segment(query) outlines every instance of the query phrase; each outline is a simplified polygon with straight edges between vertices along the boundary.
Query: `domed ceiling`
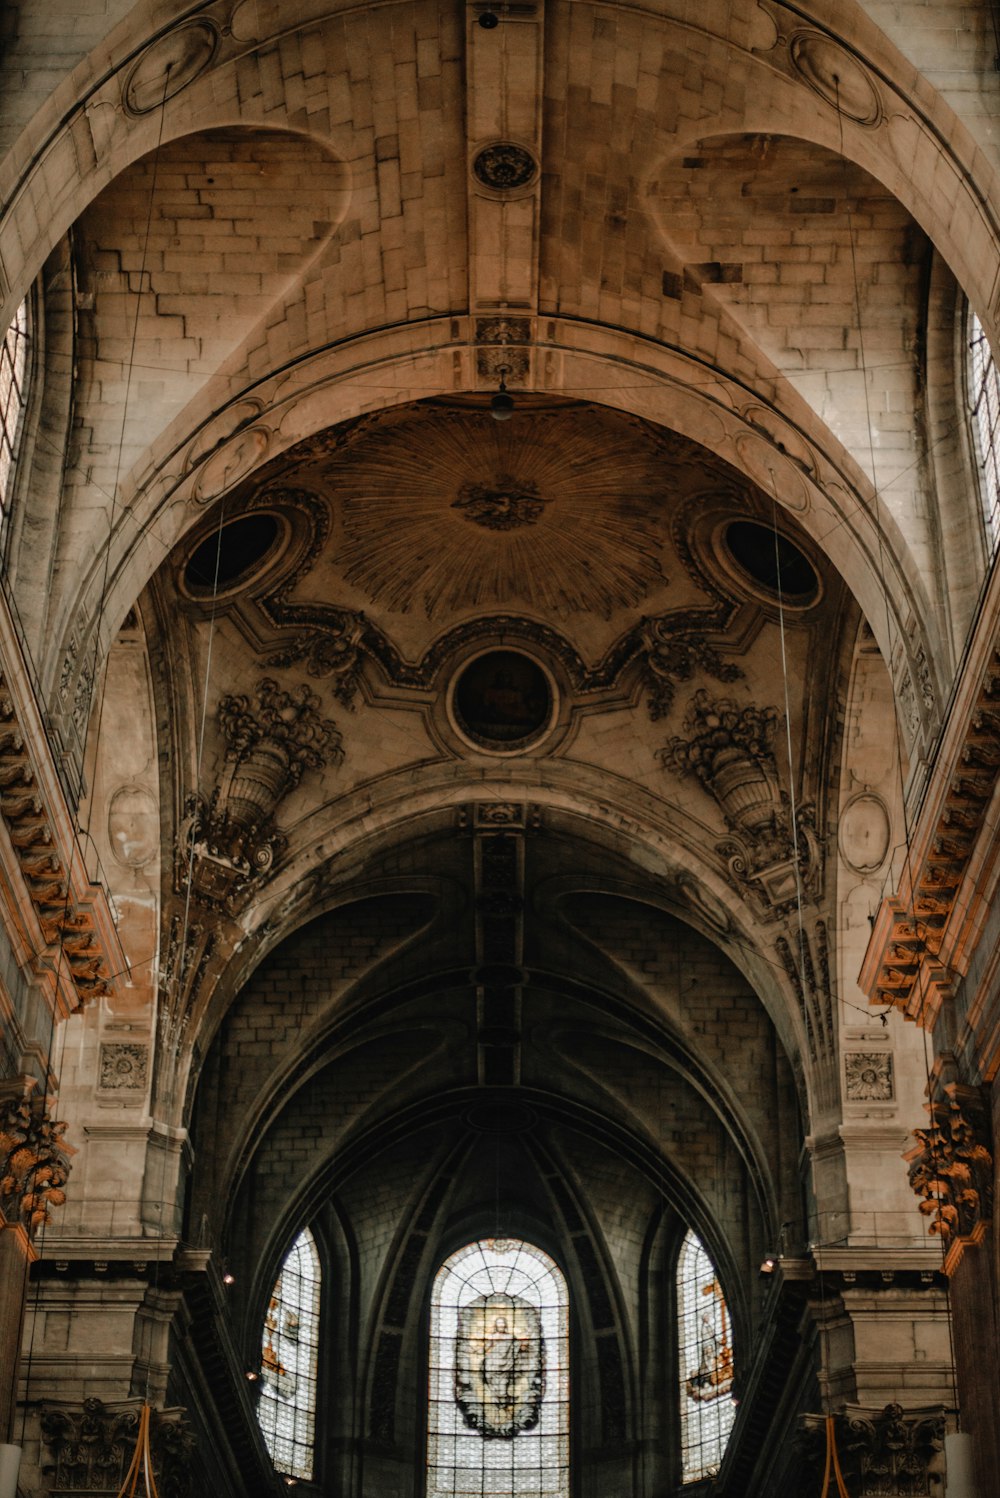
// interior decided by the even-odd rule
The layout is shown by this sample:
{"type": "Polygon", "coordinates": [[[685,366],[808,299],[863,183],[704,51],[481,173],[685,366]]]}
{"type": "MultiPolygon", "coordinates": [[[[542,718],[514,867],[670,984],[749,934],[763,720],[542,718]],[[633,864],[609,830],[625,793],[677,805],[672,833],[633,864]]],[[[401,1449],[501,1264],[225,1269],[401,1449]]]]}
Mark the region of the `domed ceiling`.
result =
{"type": "Polygon", "coordinates": [[[300,444],[224,499],[189,533],[154,583],[161,639],[176,664],[172,679],[192,682],[191,725],[207,710],[212,725],[201,748],[192,729],[172,754],[177,805],[201,805],[196,840],[208,837],[207,876],[224,878],[226,907],[234,914],[252,888],[245,858],[264,876],[278,859],[317,861],[334,830],[426,784],[452,799],[471,793],[457,760],[524,786],[560,782],[567,797],[633,804],[636,790],[671,859],[700,846],[725,880],[775,915],[790,899],[796,821],[801,875],[810,889],[821,876],[820,846],[832,740],[820,707],[837,688],[840,656],[857,617],[847,590],[789,514],[711,453],[663,429],[594,405],[519,396],[511,420],[495,422],[483,397],[435,399],[333,427],[300,444]],[[255,742],[281,740],[279,781],[246,791],[247,732],[255,742]],[[720,743],[731,738],[757,789],[725,786],[711,767],[720,743]]]}
{"type": "MultiPolygon", "coordinates": [[[[428,653],[461,624],[500,614],[556,631],[574,661],[578,685],[611,684],[616,666],[607,657],[641,621],[669,619],[675,629],[724,632],[735,650],[753,615],[778,604],[773,532],[776,525],[789,580],[782,583],[783,603],[792,610],[803,603],[803,583],[791,573],[797,556],[809,606],[838,595],[802,532],[767,498],[711,453],[675,435],[605,408],[520,396],[513,420],[493,421],[481,399],[428,402],[348,423],[300,444],[229,498],[178,552],[178,575],[201,543],[197,573],[184,588],[192,604],[208,602],[216,543],[203,544],[218,525],[248,511],[277,516],[281,542],[262,546],[257,570],[249,556],[239,587],[222,587],[223,605],[255,646],[280,631],[285,648],[273,651],[274,664],[291,665],[298,657],[313,676],[340,675],[345,656],[356,643],[381,661],[384,672],[399,685],[429,685],[428,653]],[[737,532],[729,529],[740,516],[762,523],[770,535],[737,532]]],[[[234,532],[224,530],[219,555],[222,581],[233,572],[228,553],[234,532]]]]}

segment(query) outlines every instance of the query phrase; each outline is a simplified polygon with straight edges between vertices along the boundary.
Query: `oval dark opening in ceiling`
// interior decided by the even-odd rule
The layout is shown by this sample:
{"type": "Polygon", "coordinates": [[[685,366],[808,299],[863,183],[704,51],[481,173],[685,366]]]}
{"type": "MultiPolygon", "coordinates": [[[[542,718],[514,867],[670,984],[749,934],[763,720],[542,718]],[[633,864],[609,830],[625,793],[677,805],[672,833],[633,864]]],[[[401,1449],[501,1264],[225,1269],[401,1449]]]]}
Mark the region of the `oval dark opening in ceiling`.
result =
{"type": "Polygon", "coordinates": [[[784,535],[764,525],[749,520],[738,520],[730,523],[725,529],[725,540],[733,559],[749,579],[775,596],[780,596],[802,606],[817,597],[819,586],[817,574],[805,555],[784,535]]]}
{"type": "Polygon", "coordinates": [[[264,511],[240,517],[225,524],[220,531],[215,529],[199,543],[189,558],[184,571],[184,583],[193,592],[198,593],[230,587],[253,573],[270,552],[278,538],[280,529],[277,517],[264,511]]]}

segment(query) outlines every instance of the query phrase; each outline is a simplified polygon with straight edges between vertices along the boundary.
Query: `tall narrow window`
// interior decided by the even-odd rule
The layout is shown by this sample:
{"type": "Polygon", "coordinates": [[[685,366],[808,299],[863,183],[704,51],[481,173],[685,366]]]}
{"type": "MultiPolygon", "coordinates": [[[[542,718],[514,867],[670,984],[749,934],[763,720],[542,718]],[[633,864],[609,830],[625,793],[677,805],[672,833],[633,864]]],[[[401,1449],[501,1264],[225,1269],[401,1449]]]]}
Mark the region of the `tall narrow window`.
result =
{"type": "Polygon", "coordinates": [[[493,1239],[466,1244],[446,1261],[435,1278],[431,1307],[427,1498],[486,1498],[569,1498],[569,1457],[568,1299],[564,1277],[552,1259],[534,1245],[516,1240],[493,1239]]]}
{"type": "Polygon", "coordinates": [[[976,443],[981,467],[980,490],[989,551],[993,555],[1000,540],[1000,377],[992,351],[978,318],[970,309],[968,321],[969,367],[969,397],[974,418],[976,443]]]}
{"type": "Polygon", "coordinates": [[[265,1318],[261,1358],[261,1389],[257,1416],[276,1471],[305,1480],[313,1477],[320,1294],[320,1264],[313,1237],[306,1228],[293,1243],[272,1291],[265,1318]]]}
{"type": "Polygon", "coordinates": [[[683,1482],[691,1482],[717,1474],[736,1414],[731,1395],[733,1379],[732,1343],[728,1310],[714,1266],[697,1236],[690,1231],[683,1242],[678,1263],[676,1293],[677,1298],[682,1469],[683,1482]]]}
{"type": "Polygon", "coordinates": [[[28,324],[28,304],[26,299],[18,309],[13,321],[5,334],[0,354],[0,519],[5,511],[26,391],[28,324]]]}

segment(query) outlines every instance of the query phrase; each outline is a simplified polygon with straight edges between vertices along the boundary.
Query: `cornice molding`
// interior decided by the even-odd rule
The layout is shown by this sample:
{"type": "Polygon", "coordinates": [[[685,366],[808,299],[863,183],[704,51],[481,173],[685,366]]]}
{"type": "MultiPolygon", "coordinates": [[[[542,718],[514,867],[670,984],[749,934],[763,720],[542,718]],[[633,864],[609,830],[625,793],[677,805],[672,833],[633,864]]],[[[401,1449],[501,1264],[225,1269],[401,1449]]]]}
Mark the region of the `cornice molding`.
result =
{"type": "Polygon", "coordinates": [[[0,907],[8,929],[16,933],[15,951],[21,966],[29,966],[47,994],[51,1010],[60,1018],[83,1007],[89,999],[112,996],[117,970],[124,967],[111,904],[103,886],[89,877],[87,859],[58,771],[28,669],[5,598],[0,596],[0,895],[0,907]]]}
{"type": "MultiPolygon", "coordinates": [[[[996,860],[990,849],[995,840],[990,808],[1000,783],[1000,634],[981,630],[957,683],[932,774],[909,838],[909,849],[896,894],[882,899],[858,981],[872,1003],[899,1008],[906,1016],[932,1029],[942,1005],[952,996],[954,975],[966,970],[980,932],[984,874],[991,877],[996,860]]],[[[1000,584],[995,573],[983,611],[995,618],[1000,610],[1000,584]]]]}

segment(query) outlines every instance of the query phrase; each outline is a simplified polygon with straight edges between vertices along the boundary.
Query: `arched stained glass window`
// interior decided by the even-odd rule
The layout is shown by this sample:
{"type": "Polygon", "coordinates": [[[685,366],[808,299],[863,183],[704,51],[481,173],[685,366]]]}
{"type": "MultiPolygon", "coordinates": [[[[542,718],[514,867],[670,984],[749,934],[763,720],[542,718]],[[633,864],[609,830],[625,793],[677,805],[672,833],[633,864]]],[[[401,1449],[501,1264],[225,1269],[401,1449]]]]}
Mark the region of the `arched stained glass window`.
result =
{"type": "Polygon", "coordinates": [[[968,321],[969,367],[969,397],[974,418],[976,442],[981,469],[980,482],[981,499],[989,549],[992,555],[1000,539],[1000,375],[990,346],[978,318],[970,308],[968,321]]]}
{"type": "Polygon", "coordinates": [[[427,1498],[485,1498],[569,1498],[569,1459],[568,1301],[565,1280],[556,1263],[538,1248],[523,1241],[496,1239],[470,1243],[447,1259],[435,1278],[431,1304],[427,1498]]]}
{"type": "Polygon", "coordinates": [[[313,1477],[320,1296],[320,1264],[313,1237],[307,1228],[303,1230],[290,1248],[272,1292],[265,1317],[261,1358],[261,1389],[257,1416],[276,1471],[306,1480],[313,1477]]]}
{"type": "Polygon", "coordinates": [[[682,1481],[691,1482],[717,1474],[735,1418],[735,1407],[732,1401],[733,1361],[729,1314],[715,1269],[699,1238],[689,1230],[679,1254],[676,1286],[678,1330],[682,1481]]]}
{"type": "Polygon", "coordinates": [[[28,325],[28,303],[26,299],[20,306],[12,323],[5,334],[0,354],[0,513],[5,507],[26,393],[28,325]]]}

